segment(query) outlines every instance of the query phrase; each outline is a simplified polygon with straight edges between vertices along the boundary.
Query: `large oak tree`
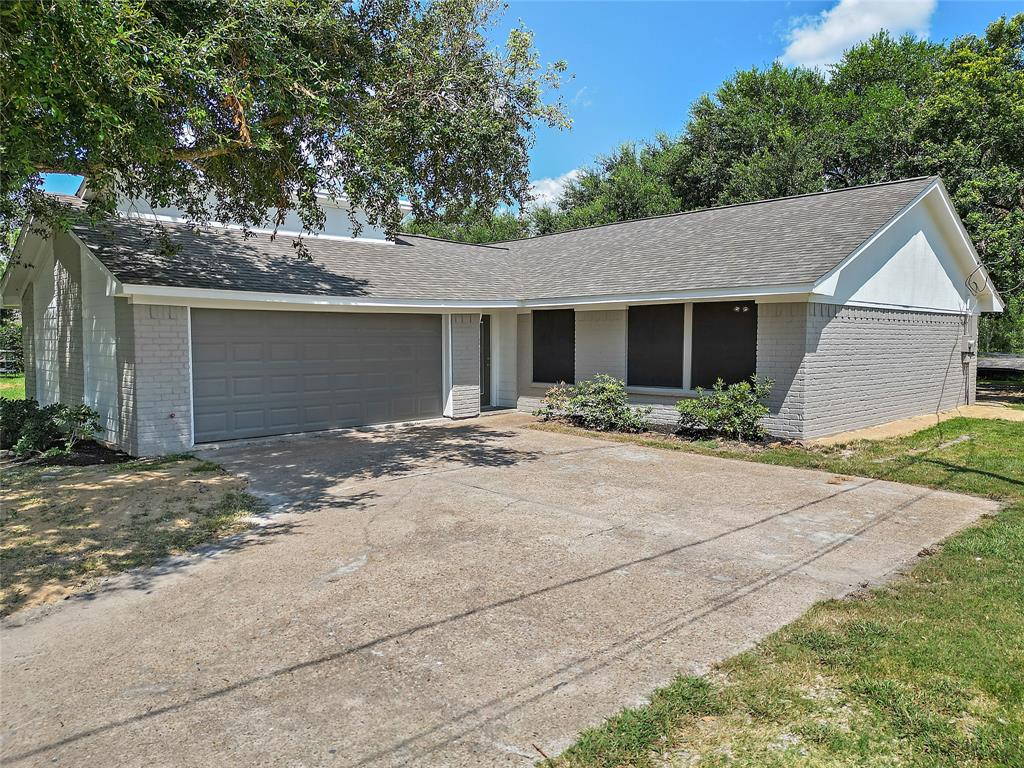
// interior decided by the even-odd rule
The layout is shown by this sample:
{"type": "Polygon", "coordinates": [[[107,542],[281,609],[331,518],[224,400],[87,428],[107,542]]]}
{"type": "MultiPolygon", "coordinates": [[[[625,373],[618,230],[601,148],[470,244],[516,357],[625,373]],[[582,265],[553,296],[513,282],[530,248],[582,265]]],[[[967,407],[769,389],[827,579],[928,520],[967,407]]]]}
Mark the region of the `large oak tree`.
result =
{"type": "Polygon", "coordinates": [[[195,220],[230,220],[252,227],[274,225],[292,208],[307,229],[314,230],[324,222],[317,194],[344,195],[391,231],[399,222],[398,198],[409,199],[417,216],[430,219],[475,206],[486,210],[524,202],[528,193],[528,154],[536,125],[567,126],[560,100],[548,100],[549,89],[558,86],[564,63],[542,66],[527,30],[515,28],[500,51],[489,43],[486,32],[499,8],[489,0],[19,0],[0,4],[0,224],[9,232],[30,216],[46,224],[64,222],[68,213],[41,192],[41,173],[83,174],[95,194],[91,214],[110,213],[118,196],[143,197],[155,205],[179,207],[195,220]]]}

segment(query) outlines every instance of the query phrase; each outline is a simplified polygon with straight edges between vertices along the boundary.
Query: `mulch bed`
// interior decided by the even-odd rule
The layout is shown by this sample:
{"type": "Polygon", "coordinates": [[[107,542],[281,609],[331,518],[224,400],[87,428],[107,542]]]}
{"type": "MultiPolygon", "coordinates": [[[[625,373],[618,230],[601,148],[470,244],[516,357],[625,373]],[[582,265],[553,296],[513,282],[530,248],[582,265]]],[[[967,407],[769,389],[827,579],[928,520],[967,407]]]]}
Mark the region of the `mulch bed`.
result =
{"type": "Polygon", "coordinates": [[[132,460],[131,456],[119,450],[114,449],[93,441],[85,441],[78,444],[72,452],[68,455],[49,457],[36,456],[20,458],[16,457],[11,451],[4,451],[0,452],[5,463],[43,467],[60,466],[88,466],[104,464],[120,464],[132,460]]]}

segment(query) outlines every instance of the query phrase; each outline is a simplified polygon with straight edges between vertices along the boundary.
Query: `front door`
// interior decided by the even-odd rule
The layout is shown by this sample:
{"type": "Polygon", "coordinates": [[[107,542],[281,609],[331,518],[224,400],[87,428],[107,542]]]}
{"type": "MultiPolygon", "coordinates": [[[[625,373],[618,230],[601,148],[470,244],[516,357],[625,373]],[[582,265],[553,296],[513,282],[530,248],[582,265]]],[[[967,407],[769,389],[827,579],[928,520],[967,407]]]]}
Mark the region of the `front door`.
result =
{"type": "Polygon", "coordinates": [[[482,313],[480,328],[480,408],[491,407],[491,338],[490,327],[491,319],[489,315],[482,313]]]}

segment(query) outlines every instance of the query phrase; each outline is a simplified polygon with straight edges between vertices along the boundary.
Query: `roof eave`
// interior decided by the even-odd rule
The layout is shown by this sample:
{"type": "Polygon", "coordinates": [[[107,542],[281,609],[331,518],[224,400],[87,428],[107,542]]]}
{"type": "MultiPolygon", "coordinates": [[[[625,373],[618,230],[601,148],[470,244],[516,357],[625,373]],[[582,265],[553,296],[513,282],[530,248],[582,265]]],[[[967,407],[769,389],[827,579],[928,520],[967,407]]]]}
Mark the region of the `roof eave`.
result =
{"type": "Polygon", "coordinates": [[[520,309],[594,306],[608,308],[618,305],[688,301],[738,300],[753,299],[765,301],[808,300],[812,287],[810,283],[769,286],[746,286],[589,295],[556,296],[543,298],[501,297],[462,299],[316,295],[199,288],[123,283],[119,295],[129,297],[135,303],[176,303],[194,306],[232,306],[257,304],[280,309],[296,307],[318,307],[324,309],[383,309],[451,311],[464,311],[468,309],[520,309]]]}

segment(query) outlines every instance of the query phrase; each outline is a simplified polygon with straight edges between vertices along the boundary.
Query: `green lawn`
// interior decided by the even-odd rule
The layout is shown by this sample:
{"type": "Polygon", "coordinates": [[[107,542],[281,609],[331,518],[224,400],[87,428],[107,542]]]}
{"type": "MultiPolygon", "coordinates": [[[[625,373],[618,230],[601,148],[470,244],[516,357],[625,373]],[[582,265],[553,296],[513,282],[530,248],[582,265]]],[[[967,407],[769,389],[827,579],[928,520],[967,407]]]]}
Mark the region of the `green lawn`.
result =
{"type": "Polygon", "coordinates": [[[25,395],[25,379],[24,374],[8,375],[0,375],[0,397],[11,399],[24,399],[25,395]]]}
{"type": "Polygon", "coordinates": [[[681,677],[653,695],[650,705],[626,711],[588,732],[550,766],[807,766],[1024,766],[1024,424],[959,418],[904,438],[823,450],[782,448],[753,453],[718,449],[711,443],[687,444],[616,435],[612,439],[757,461],[875,477],[1003,499],[1010,504],[998,515],[951,538],[933,556],[922,559],[905,578],[856,598],[822,603],[748,652],[727,662],[705,678],[681,677]]]}

